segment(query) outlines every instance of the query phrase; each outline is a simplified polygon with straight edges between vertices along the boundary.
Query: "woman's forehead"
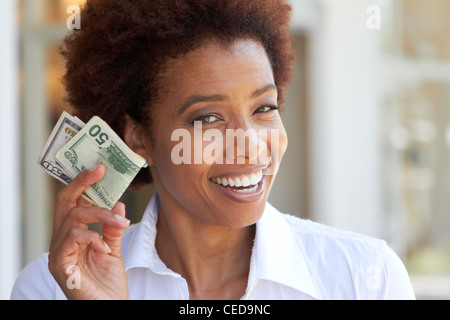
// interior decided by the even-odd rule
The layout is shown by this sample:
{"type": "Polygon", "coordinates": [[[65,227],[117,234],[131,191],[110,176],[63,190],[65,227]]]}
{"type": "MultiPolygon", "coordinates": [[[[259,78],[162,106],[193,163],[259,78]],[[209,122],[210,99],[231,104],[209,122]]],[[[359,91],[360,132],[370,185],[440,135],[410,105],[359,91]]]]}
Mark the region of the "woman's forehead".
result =
{"type": "Polygon", "coordinates": [[[167,68],[162,83],[164,87],[170,91],[175,90],[179,93],[183,93],[183,91],[202,91],[197,93],[217,94],[217,90],[231,88],[243,88],[244,83],[249,90],[261,87],[269,82],[273,82],[273,75],[271,65],[264,48],[257,42],[250,40],[239,40],[227,47],[213,43],[205,45],[194,51],[189,53],[182,57],[168,61],[167,68]]]}

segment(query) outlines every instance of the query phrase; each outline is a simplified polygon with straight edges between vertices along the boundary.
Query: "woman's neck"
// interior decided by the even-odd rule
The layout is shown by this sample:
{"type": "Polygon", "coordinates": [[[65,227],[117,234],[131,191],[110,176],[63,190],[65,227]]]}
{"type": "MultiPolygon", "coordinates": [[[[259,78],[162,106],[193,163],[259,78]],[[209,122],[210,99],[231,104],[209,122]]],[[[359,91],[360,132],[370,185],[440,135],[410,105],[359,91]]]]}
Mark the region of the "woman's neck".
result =
{"type": "Polygon", "coordinates": [[[188,283],[190,299],[240,299],[245,292],[247,285],[251,255],[255,233],[255,225],[235,229],[225,228],[207,223],[184,211],[179,206],[163,204],[160,200],[157,226],[156,247],[159,256],[170,269],[180,274],[188,283]]]}

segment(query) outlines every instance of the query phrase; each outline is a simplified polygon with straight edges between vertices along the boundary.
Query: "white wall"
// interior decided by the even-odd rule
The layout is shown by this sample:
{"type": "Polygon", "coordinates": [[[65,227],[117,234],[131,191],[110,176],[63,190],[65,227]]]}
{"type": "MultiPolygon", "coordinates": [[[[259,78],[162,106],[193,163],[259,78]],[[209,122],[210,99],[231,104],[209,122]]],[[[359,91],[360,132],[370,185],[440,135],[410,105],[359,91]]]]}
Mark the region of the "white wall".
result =
{"type": "Polygon", "coordinates": [[[17,13],[16,9],[17,1],[13,0],[2,0],[0,13],[0,130],[1,147],[0,152],[0,168],[1,172],[0,187],[0,202],[1,206],[0,215],[0,299],[9,299],[11,287],[17,276],[20,269],[21,248],[20,237],[20,167],[20,108],[18,94],[18,38],[17,13]]]}
{"type": "Polygon", "coordinates": [[[311,83],[310,132],[311,196],[312,219],[337,227],[352,230],[376,236],[381,234],[379,221],[381,208],[380,195],[380,147],[378,130],[379,126],[379,109],[377,101],[377,77],[379,44],[379,31],[367,29],[366,24],[368,16],[366,9],[375,1],[359,0],[320,0],[317,26],[310,31],[311,47],[310,55],[312,64],[310,77],[311,83]]]}

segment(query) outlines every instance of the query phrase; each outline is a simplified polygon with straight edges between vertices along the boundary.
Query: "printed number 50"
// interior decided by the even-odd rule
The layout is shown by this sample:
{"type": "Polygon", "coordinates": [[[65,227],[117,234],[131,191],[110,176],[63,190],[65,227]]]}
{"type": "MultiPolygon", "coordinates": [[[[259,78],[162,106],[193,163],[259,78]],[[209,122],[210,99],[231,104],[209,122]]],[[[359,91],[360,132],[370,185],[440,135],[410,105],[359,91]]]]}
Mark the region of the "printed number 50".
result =
{"type": "Polygon", "coordinates": [[[109,138],[107,134],[103,132],[101,132],[101,128],[99,125],[95,125],[90,128],[89,133],[93,138],[98,137],[94,140],[100,145],[101,145],[105,143],[105,142],[109,140],[109,138]]]}

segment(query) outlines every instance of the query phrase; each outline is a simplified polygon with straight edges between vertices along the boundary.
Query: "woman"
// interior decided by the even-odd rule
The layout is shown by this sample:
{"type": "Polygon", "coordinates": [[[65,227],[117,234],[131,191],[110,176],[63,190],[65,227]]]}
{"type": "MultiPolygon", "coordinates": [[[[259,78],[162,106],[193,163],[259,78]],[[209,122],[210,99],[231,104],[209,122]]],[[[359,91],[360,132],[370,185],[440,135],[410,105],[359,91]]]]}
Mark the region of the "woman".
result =
{"type": "Polygon", "coordinates": [[[103,177],[106,168],[101,164],[79,175],[58,195],[55,206],[54,229],[49,252],[27,266],[18,279],[12,293],[12,298],[53,299],[348,299],[414,298],[408,276],[402,263],[383,241],[335,229],[281,214],[266,201],[282,156],[287,146],[287,138],[279,113],[285,89],[292,75],[293,58],[288,31],[290,7],[281,0],[90,0],[82,11],[82,27],[64,40],[63,54],[67,62],[65,81],[69,100],[79,117],[87,122],[95,114],[107,121],[132,149],[147,160],[150,168],[142,170],[134,182],[134,187],[153,181],[158,192],[151,200],[140,223],[129,228],[124,205],[119,202],[111,211],[91,206],[80,197],[83,190],[103,177]],[[214,149],[214,161],[175,162],[173,156],[179,142],[172,135],[180,128],[191,135],[190,151],[193,160],[199,144],[202,154],[209,147],[206,132],[222,133],[222,150],[214,149]],[[256,148],[243,148],[225,139],[230,131],[248,133],[244,139],[256,148]],[[102,236],[87,229],[87,223],[103,221],[102,236]],[[274,134],[259,134],[262,130],[274,134]]]}

